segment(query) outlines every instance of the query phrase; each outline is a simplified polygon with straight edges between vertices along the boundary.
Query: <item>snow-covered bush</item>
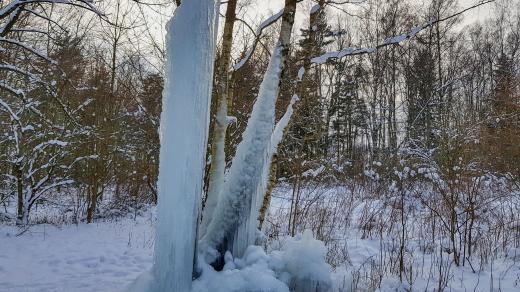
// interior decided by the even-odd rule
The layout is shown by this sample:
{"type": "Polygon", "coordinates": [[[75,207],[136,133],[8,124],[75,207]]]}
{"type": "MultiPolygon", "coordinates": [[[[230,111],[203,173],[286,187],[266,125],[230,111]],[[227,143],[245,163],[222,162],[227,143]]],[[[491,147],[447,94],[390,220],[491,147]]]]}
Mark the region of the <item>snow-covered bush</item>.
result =
{"type": "Polygon", "coordinates": [[[283,280],[288,284],[292,291],[305,292],[324,292],[328,291],[332,288],[331,269],[330,265],[326,263],[325,258],[327,250],[323,242],[314,239],[311,231],[307,229],[304,233],[293,238],[287,238],[281,251],[277,252],[273,252],[274,268],[283,280]]]}

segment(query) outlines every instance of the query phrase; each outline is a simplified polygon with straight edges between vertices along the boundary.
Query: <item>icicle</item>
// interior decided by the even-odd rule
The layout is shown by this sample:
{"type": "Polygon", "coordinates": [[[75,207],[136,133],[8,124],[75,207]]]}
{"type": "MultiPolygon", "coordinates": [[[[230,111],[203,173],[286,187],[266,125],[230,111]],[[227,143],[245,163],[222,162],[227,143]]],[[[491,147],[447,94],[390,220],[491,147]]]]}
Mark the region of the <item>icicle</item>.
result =
{"type": "Polygon", "coordinates": [[[195,249],[196,245],[196,227],[199,214],[209,122],[209,116],[212,86],[218,9],[220,1],[209,0],[184,1],[168,25],[167,48],[166,81],[164,92],[163,111],[161,118],[161,145],[159,182],[158,219],[156,233],[154,265],[151,273],[142,275],[134,284],[130,291],[154,292],[171,291],[190,291],[192,282],[195,249]]]}

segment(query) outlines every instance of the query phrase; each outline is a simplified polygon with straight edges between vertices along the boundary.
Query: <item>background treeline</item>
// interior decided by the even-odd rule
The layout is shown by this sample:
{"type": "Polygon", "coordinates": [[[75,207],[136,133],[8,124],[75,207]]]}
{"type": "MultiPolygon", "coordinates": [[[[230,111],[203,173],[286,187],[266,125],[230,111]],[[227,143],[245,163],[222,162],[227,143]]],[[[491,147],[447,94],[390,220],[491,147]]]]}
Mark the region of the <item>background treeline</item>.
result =
{"type": "Polygon", "coordinates": [[[300,98],[273,169],[281,186],[271,194],[273,203],[265,228],[268,236],[275,239],[284,234],[294,235],[308,228],[328,245],[328,261],[336,267],[350,263],[348,240],[353,237],[380,240],[380,252],[354,272],[355,286],[361,291],[377,289],[384,278],[392,275],[413,287],[418,278],[433,280],[436,291],[442,291],[450,281],[454,267],[467,266],[477,273],[500,257],[509,257],[520,245],[520,65],[520,6],[500,1],[485,14],[489,18],[464,27],[461,18],[451,18],[433,26],[397,46],[389,46],[371,53],[331,60],[322,64],[306,64],[310,57],[349,47],[372,47],[396,36],[408,33],[414,26],[455,14],[462,8],[453,1],[438,0],[426,6],[418,6],[412,1],[366,1],[355,16],[336,17],[333,7],[310,19],[308,28],[302,30],[291,55],[293,66],[282,93],[286,102],[296,93],[300,98]],[[418,269],[416,264],[426,260],[430,267],[418,269]]]}
{"type": "Polygon", "coordinates": [[[132,1],[102,1],[97,8],[105,14],[100,17],[97,12],[70,5],[53,5],[46,3],[25,4],[12,12],[7,11],[9,2],[2,7],[2,31],[0,35],[0,196],[1,215],[10,221],[15,214],[17,223],[22,224],[61,220],[65,222],[92,221],[95,217],[125,214],[145,203],[155,202],[157,197],[156,184],[158,169],[159,137],[158,133],[163,83],[162,72],[155,66],[162,53],[147,34],[148,28],[145,16],[132,1]],[[41,206],[43,212],[35,212],[41,206]]]}

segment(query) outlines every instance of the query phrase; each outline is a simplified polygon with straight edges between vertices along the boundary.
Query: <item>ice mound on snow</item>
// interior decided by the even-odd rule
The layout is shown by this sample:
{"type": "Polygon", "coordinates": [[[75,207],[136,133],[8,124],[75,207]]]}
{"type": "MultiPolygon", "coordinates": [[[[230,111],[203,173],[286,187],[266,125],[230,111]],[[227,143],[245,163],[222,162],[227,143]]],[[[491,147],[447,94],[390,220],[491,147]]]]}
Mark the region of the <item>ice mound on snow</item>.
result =
{"type": "MultiPolygon", "coordinates": [[[[200,263],[201,276],[192,283],[192,292],[288,292],[292,291],[299,292],[331,292],[333,289],[331,273],[331,267],[325,262],[326,248],[322,242],[313,238],[311,231],[307,231],[299,236],[285,238],[277,242],[277,248],[268,254],[259,246],[248,246],[242,258],[233,258],[229,251],[225,256],[225,265],[223,271],[216,271],[207,263],[200,263]]],[[[162,291],[155,288],[157,284],[152,271],[141,275],[129,288],[128,292],[139,292],[162,291]]],[[[199,259],[205,258],[201,255],[199,259]]]]}
{"type": "Polygon", "coordinates": [[[327,292],[332,290],[331,268],[325,261],[326,248],[322,242],[314,239],[310,231],[306,231],[301,235],[283,240],[280,250],[274,251],[267,255],[261,247],[257,246],[248,247],[242,259],[234,259],[229,252],[225,257],[225,266],[223,271],[217,273],[209,264],[203,264],[201,277],[193,282],[193,292],[204,292],[208,291],[221,292],[241,292],[245,291],[258,292],[287,292],[291,291],[306,292],[327,292]]]}
{"type": "Polygon", "coordinates": [[[243,259],[233,259],[230,253],[227,253],[225,258],[226,263],[223,271],[217,272],[209,264],[203,264],[201,277],[194,281],[192,289],[193,292],[204,292],[208,291],[219,292],[240,292],[244,291],[259,292],[288,292],[289,290],[286,284],[277,279],[275,272],[270,267],[270,258],[259,246],[251,246],[247,248],[243,259]]]}

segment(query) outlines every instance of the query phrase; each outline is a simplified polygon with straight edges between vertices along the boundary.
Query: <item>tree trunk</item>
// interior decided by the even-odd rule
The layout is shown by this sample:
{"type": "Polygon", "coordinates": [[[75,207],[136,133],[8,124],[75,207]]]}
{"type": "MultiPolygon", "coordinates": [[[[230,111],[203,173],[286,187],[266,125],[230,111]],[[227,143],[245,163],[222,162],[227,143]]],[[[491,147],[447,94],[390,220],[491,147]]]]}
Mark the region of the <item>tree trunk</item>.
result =
{"type": "Polygon", "coordinates": [[[25,224],[24,219],[26,215],[25,212],[23,188],[23,176],[21,171],[19,165],[15,165],[14,168],[14,174],[16,178],[17,184],[17,221],[17,225],[20,225],[25,224]]]}
{"type": "MultiPolygon", "coordinates": [[[[278,167],[278,159],[275,153],[271,162],[271,165],[269,177],[269,184],[265,194],[261,210],[260,211],[260,228],[261,228],[266,215],[267,210],[269,206],[272,195],[272,191],[276,183],[276,175],[278,167]]],[[[304,74],[300,83],[297,89],[297,96],[302,99],[305,86],[308,79],[308,74],[305,74],[310,70],[311,64],[310,60],[312,56],[311,57],[311,52],[307,51],[304,58],[304,74]]],[[[318,14],[324,6],[325,0],[319,0],[320,9],[312,13],[310,17],[309,28],[311,35],[315,34],[313,27],[317,18],[318,14]]],[[[282,72],[281,78],[283,78],[283,70],[282,72]]],[[[286,3],[287,6],[287,0],[286,3]]]]}
{"type": "Polygon", "coordinates": [[[264,196],[262,204],[260,209],[259,222],[259,229],[262,230],[263,224],[265,220],[270,204],[272,196],[272,191],[275,185],[276,185],[277,177],[277,156],[278,155],[274,154],[272,160],[271,168],[270,169],[269,180],[267,190],[265,195],[264,196]]]}
{"type": "Polygon", "coordinates": [[[114,29],[113,34],[114,32],[113,39],[111,57],[111,78],[110,82],[111,94],[115,93],[115,88],[116,70],[117,52],[120,34],[122,32],[117,30],[122,30],[122,25],[119,24],[120,10],[120,2],[118,1],[116,5],[116,15],[115,24],[113,28],[114,29]]]}
{"type": "MultiPolygon", "coordinates": [[[[272,135],[267,129],[272,126],[274,130],[276,100],[278,96],[281,78],[287,66],[291,35],[296,9],[296,0],[286,0],[278,45],[275,49],[262,83],[259,95],[256,101],[242,140],[237,147],[237,151],[222,191],[222,195],[210,223],[202,240],[203,249],[217,249],[220,253],[220,258],[216,258],[215,264],[218,264],[226,251],[232,250],[235,256],[241,257],[247,246],[255,242],[255,237],[257,226],[258,214],[261,200],[258,191],[266,181],[262,180],[265,168],[270,161],[263,160],[262,156],[268,154],[272,135]]],[[[216,269],[223,268],[219,264],[216,269]]]]}
{"type": "Polygon", "coordinates": [[[203,212],[200,232],[199,236],[203,236],[210,221],[218,201],[219,195],[225,176],[226,157],[225,150],[225,142],[228,123],[228,106],[230,97],[230,79],[229,68],[230,66],[234,24],[236,19],[236,8],[237,0],[230,0],[227,4],[227,8],[225,21],[221,56],[217,65],[218,71],[220,75],[216,83],[217,91],[217,114],[214,126],[211,147],[211,163],[209,173],[209,183],[205,207],[203,212]]]}
{"type": "Polygon", "coordinates": [[[89,187],[89,191],[88,195],[89,197],[88,201],[87,214],[87,222],[88,224],[93,222],[93,218],[97,207],[97,184],[94,184],[94,186],[89,187]]]}

